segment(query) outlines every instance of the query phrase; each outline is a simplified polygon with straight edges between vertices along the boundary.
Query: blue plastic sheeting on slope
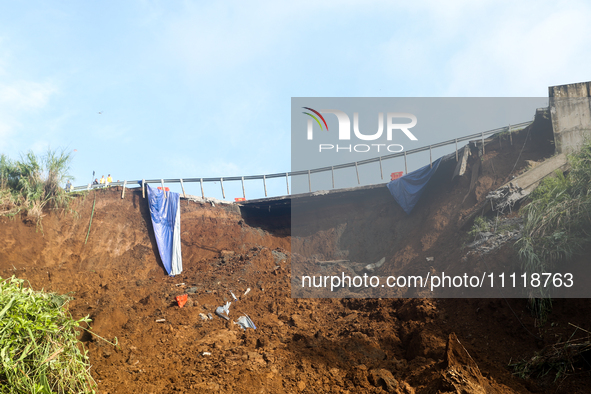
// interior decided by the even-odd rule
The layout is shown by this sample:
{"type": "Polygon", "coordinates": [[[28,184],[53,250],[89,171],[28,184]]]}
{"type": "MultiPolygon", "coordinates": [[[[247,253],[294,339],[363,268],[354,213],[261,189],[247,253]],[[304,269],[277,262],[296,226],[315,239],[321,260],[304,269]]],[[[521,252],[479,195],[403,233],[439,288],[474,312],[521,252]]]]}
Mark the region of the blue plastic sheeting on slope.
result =
{"type": "Polygon", "coordinates": [[[148,194],[148,199],[151,217],[156,240],[160,256],[164,267],[169,275],[173,276],[182,273],[182,262],[180,236],[180,194],[172,192],[166,192],[166,197],[164,191],[147,186],[148,194]]]}
{"type": "Polygon", "coordinates": [[[407,214],[411,214],[410,213],[419,200],[424,190],[424,188],[432,176],[436,171],[441,161],[441,157],[430,165],[425,166],[400,178],[399,178],[388,183],[387,186],[391,194],[407,214]]]}

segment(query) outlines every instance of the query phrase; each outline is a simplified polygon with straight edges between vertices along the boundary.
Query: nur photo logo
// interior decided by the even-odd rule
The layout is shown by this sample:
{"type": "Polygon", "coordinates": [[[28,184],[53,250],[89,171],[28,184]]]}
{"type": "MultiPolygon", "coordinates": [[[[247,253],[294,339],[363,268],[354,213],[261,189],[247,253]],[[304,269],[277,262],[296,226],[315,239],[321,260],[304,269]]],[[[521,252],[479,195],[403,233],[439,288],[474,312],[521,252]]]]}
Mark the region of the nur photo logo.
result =
{"type": "MultiPolygon", "coordinates": [[[[361,132],[359,125],[359,112],[353,112],[353,133],[356,139],[363,141],[377,141],[384,138],[384,127],[386,131],[385,140],[388,142],[392,141],[396,131],[401,131],[409,140],[414,141],[418,140],[410,129],[417,125],[417,117],[413,114],[409,113],[387,112],[385,117],[383,112],[378,112],[378,124],[377,131],[372,134],[366,134],[361,132]],[[411,120],[401,124],[402,119],[411,120]]],[[[301,107],[307,111],[302,113],[308,116],[307,123],[307,140],[314,140],[314,121],[321,130],[329,131],[328,123],[322,114],[334,114],[338,122],[338,141],[350,141],[352,137],[350,117],[344,111],[333,109],[323,109],[319,111],[309,107],[301,107]]],[[[342,151],[363,153],[375,150],[376,152],[385,151],[396,153],[404,150],[403,146],[399,144],[373,143],[374,144],[354,144],[344,145],[323,143],[319,145],[319,152],[328,151],[333,151],[338,152],[342,151]]]]}

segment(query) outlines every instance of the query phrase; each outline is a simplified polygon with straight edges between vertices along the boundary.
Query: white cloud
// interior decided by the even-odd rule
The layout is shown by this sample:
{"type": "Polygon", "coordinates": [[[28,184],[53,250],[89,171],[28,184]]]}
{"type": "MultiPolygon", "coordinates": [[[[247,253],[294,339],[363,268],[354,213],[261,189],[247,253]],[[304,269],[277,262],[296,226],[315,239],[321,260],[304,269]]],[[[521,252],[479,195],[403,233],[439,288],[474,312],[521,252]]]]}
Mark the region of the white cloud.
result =
{"type": "MultiPolygon", "coordinates": [[[[406,2],[399,8],[411,23],[402,30],[386,34],[382,43],[377,46],[378,54],[375,59],[367,59],[375,73],[376,68],[386,76],[395,95],[402,85],[412,95],[486,96],[547,96],[547,86],[590,80],[589,70],[591,54],[587,49],[591,46],[591,26],[588,22],[588,16],[591,12],[591,5],[581,1],[570,2],[540,1],[533,2],[453,0],[449,2],[427,1],[406,2]]],[[[366,77],[367,86],[371,86],[372,77],[366,77]]],[[[363,70],[367,74],[371,69],[363,70]]]]}
{"type": "Polygon", "coordinates": [[[446,93],[453,95],[497,95],[547,96],[547,86],[588,80],[591,76],[588,72],[591,59],[589,51],[582,49],[591,47],[591,29],[586,16],[591,12],[591,8],[584,4],[574,4],[569,7],[549,5],[538,7],[532,3],[527,7],[523,6],[509,7],[495,17],[486,30],[472,33],[466,40],[467,45],[456,53],[449,61],[450,82],[446,93]]]}

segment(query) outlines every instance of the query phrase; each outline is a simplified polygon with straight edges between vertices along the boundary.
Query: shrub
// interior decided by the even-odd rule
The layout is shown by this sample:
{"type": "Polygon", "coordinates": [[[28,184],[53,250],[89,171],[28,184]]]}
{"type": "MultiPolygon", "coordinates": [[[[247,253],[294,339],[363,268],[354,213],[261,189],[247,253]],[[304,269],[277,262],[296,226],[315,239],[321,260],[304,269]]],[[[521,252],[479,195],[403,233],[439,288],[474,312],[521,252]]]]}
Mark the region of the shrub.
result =
{"type": "Polygon", "coordinates": [[[64,149],[56,151],[49,149],[45,155],[39,157],[31,151],[21,156],[19,160],[13,161],[5,155],[0,155],[0,214],[15,214],[22,210],[39,219],[45,206],[56,208],[64,208],[69,206],[70,196],[59,186],[72,178],[68,173],[72,157],[71,153],[64,149]]]}
{"type": "Polygon", "coordinates": [[[591,228],[591,145],[587,144],[577,154],[570,157],[571,171],[565,176],[559,172],[553,177],[544,179],[536,190],[531,194],[531,201],[522,211],[524,215],[524,228],[523,237],[518,241],[519,251],[523,269],[529,272],[544,272],[560,261],[567,260],[578,254],[589,241],[588,233],[591,228]]]}
{"type": "Polygon", "coordinates": [[[86,317],[75,321],[67,311],[66,307],[70,297],[52,293],[38,292],[24,286],[24,280],[13,278],[0,281],[0,393],[95,393],[96,385],[90,374],[87,352],[80,350],[77,338],[77,329],[81,323],[89,323],[90,319],[86,317]]]}
{"type": "MultiPolygon", "coordinates": [[[[582,252],[584,247],[590,243],[589,232],[591,228],[591,144],[585,144],[578,153],[569,157],[571,169],[567,176],[558,171],[554,177],[545,178],[530,196],[531,202],[521,210],[524,217],[524,227],[522,238],[516,243],[521,263],[521,267],[524,272],[551,272],[560,263],[571,259],[582,252]]],[[[547,310],[548,302],[533,300],[534,309],[541,310],[547,310]]],[[[550,294],[539,288],[539,293],[530,297],[550,298],[550,294]]]]}
{"type": "Polygon", "coordinates": [[[469,236],[477,237],[479,233],[487,232],[490,231],[491,227],[491,223],[483,217],[479,216],[475,218],[472,228],[468,231],[469,236]]]}

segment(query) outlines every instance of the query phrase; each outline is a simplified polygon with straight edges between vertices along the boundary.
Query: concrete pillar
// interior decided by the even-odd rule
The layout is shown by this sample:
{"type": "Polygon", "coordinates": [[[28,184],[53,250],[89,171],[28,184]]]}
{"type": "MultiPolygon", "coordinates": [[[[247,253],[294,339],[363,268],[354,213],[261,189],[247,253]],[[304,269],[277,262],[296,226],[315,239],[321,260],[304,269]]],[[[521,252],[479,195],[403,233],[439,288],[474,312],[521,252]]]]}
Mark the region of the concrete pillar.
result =
{"type": "Polygon", "coordinates": [[[556,153],[563,153],[567,154],[578,151],[580,145],[591,139],[591,82],[585,82],[549,87],[550,109],[552,123],[554,136],[556,153]]]}

